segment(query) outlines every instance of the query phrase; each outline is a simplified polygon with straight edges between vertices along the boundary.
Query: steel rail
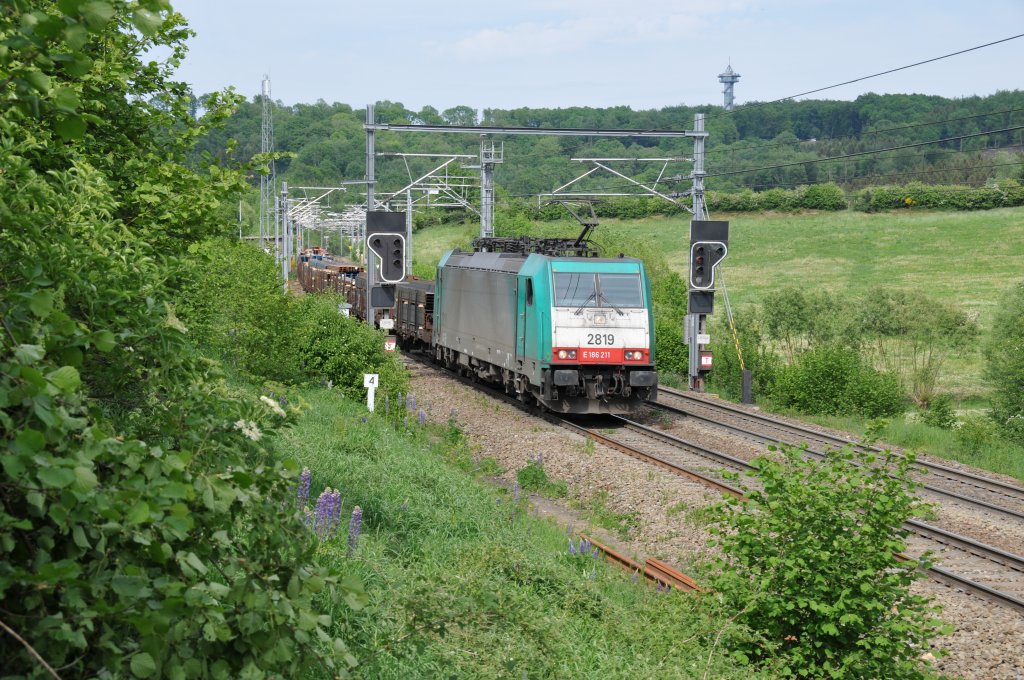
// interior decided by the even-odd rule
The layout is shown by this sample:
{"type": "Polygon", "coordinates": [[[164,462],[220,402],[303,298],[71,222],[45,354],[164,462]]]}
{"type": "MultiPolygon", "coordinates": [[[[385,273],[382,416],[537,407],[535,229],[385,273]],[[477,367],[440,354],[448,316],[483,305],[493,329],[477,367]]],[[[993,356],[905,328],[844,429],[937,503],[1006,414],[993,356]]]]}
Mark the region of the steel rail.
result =
{"type": "MultiPolygon", "coordinates": [[[[805,426],[781,421],[761,413],[754,413],[729,403],[721,403],[670,388],[659,387],[659,391],[681,399],[693,401],[709,408],[715,408],[769,424],[775,427],[801,433],[816,438],[843,445],[851,444],[875,452],[882,452],[884,448],[852,441],[827,433],[818,431],[805,426]]],[[[939,463],[918,460],[916,464],[939,471],[952,477],[961,478],[980,487],[1024,499],[1024,486],[1018,485],[956,469],[939,463]]]]}
{"type": "MultiPolygon", "coordinates": [[[[810,429],[778,421],[768,417],[696,397],[689,397],[682,393],[670,393],[698,403],[711,410],[722,410],[752,421],[759,422],[782,431],[806,433],[812,438],[857,446],[876,452],[884,451],[877,447],[869,447],[810,429]]],[[[780,440],[737,425],[722,422],[711,417],[662,403],[654,403],[655,408],[672,413],[694,418],[751,439],[762,442],[774,442],[780,440]]],[[[976,498],[924,483],[921,487],[929,492],[1024,521],[1024,513],[976,498]]],[[[951,471],[958,476],[964,477],[968,483],[1005,495],[1011,495],[1002,490],[993,489],[981,484],[975,483],[978,479],[1000,485],[1024,495],[1024,489],[958,471],[951,471]]],[[[951,469],[918,460],[915,464],[927,469],[951,469]]],[[[805,452],[819,458],[824,456],[823,452],[808,448],[805,452]]],[[[801,442],[789,440],[782,443],[797,445],[801,442]]]]}

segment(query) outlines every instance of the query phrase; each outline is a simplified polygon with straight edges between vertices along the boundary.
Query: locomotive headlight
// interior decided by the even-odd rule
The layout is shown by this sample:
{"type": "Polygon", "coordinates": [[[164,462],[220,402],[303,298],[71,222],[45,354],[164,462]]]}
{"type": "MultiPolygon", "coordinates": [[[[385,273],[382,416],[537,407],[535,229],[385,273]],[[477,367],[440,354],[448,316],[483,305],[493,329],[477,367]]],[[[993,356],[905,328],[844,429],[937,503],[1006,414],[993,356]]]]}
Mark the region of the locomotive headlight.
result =
{"type": "Polygon", "coordinates": [[[602,325],[606,324],[607,318],[606,320],[606,315],[602,314],[596,314],[593,320],[596,325],[602,325]]]}
{"type": "Polygon", "coordinates": [[[559,350],[558,353],[558,358],[563,360],[567,358],[568,358],[568,352],[565,350],[559,350]]]}
{"type": "Polygon", "coordinates": [[[626,351],[624,354],[625,359],[628,360],[632,360],[634,357],[634,352],[630,351],[626,351]]]}
{"type": "Polygon", "coordinates": [[[577,354],[576,350],[570,350],[568,353],[568,358],[571,359],[576,359],[577,355],[577,354]]]}

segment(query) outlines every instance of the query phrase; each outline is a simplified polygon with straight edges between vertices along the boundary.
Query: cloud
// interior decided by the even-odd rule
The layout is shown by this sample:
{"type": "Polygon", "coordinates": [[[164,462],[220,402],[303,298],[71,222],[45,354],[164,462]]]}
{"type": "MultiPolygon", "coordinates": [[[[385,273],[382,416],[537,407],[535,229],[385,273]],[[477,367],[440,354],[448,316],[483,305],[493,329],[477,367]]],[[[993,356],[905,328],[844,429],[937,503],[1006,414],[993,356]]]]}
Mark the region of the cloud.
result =
{"type": "MultiPolygon", "coordinates": [[[[716,3],[662,0],[639,0],[625,8],[621,0],[563,0],[544,2],[528,2],[520,8],[525,16],[547,16],[549,21],[514,21],[506,25],[497,25],[493,18],[488,26],[451,39],[445,43],[435,43],[430,47],[452,57],[494,61],[570,55],[585,49],[599,49],[603,46],[626,47],[675,42],[684,43],[698,30],[708,30],[713,16],[736,14],[751,6],[750,0],[733,0],[716,3]],[[531,4],[538,12],[531,11],[531,4]]],[[[510,18],[506,13],[499,18],[503,21],[510,18]]]]}

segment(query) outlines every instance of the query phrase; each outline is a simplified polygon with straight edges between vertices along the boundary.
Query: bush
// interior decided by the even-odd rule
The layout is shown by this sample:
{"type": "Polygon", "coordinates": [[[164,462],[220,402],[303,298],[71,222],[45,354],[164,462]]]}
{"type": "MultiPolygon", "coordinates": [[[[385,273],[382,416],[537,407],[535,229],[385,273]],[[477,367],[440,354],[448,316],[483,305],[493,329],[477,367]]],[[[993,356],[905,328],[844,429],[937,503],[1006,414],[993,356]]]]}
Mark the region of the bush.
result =
{"type": "Polygon", "coordinates": [[[999,437],[999,427],[991,419],[974,416],[964,419],[955,431],[955,439],[958,447],[962,453],[972,457],[977,456],[984,451],[997,445],[999,437]]]}
{"type": "Polygon", "coordinates": [[[951,429],[956,425],[957,421],[952,404],[952,397],[947,394],[940,394],[935,396],[925,409],[920,412],[920,420],[926,424],[943,429],[951,429]]]}
{"type": "Polygon", "coordinates": [[[918,485],[910,475],[915,458],[886,452],[880,456],[846,449],[829,453],[821,462],[804,460],[801,449],[783,448],[780,459],[756,458],[754,475],[761,490],[744,487],[744,500],[735,499],[711,509],[712,531],[727,557],[715,563],[710,581],[713,588],[737,614],[737,620],[759,636],[754,642],[737,642],[733,652],[782,677],[805,678],[863,677],[868,678],[926,678],[926,670],[918,658],[931,639],[944,632],[927,599],[911,594],[909,586],[923,575],[913,561],[901,562],[894,555],[906,548],[903,522],[923,510],[914,492],[918,485]]]}
{"type": "MultiPolygon", "coordinates": [[[[713,369],[708,376],[707,388],[728,398],[738,400],[742,395],[742,369],[733,336],[725,317],[716,317],[711,331],[714,360],[713,369]]],[[[756,323],[748,323],[743,317],[736,315],[737,334],[744,364],[752,373],[754,395],[767,394],[772,391],[780,364],[780,359],[766,344],[756,323]]]]}
{"type": "Polygon", "coordinates": [[[316,380],[329,381],[346,395],[359,399],[364,397],[363,376],[367,373],[377,373],[379,377],[378,399],[395,399],[406,391],[408,375],[395,354],[383,352],[384,333],[365,324],[355,318],[339,314],[338,305],[342,300],[340,296],[324,294],[302,296],[295,305],[294,318],[299,332],[297,352],[301,366],[306,375],[316,380]]]}
{"type": "Polygon", "coordinates": [[[983,187],[975,187],[963,185],[929,185],[914,181],[908,184],[865,188],[856,193],[852,202],[854,209],[870,212],[886,210],[920,208],[946,210],[975,210],[1024,205],[1024,189],[1015,179],[1005,179],[983,187]]]}
{"type": "Polygon", "coordinates": [[[284,292],[280,271],[273,258],[252,245],[225,238],[216,238],[192,245],[189,249],[187,277],[177,310],[191,337],[205,351],[224,360],[226,364],[257,379],[291,383],[302,379],[297,351],[298,329],[292,308],[293,300],[284,292]]]}
{"type": "Polygon", "coordinates": [[[847,415],[856,414],[869,418],[897,415],[903,411],[905,398],[896,379],[890,375],[879,373],[865,363],[855,351],[831,346],[824,346],[800,354],[795,363],[782,369],[769,396],[779,405],[794,408],[805,413],[825,415],[847,415]]]}
{"type": "Polygon", "coordinates": [[[1004,297],[996,314],[990,337],[984,348],[986,362],[985,376],[993,388],[992,415],[1005,436],[1020,443],[1024,443],[1024,283],[1018,283],[1004,297]]]}

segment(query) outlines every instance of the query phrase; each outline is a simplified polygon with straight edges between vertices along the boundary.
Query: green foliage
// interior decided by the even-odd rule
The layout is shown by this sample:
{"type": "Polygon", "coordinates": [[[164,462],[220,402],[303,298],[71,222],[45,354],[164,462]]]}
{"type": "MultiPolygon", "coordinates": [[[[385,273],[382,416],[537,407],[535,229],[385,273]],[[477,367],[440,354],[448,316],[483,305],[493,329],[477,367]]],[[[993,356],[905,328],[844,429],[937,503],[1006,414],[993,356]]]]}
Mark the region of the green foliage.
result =
{"type": "Polygon", "coordinates": [[[986,362],[985,376],[993,387],[995,393],[992,406],[992,415],[1005,435],[1024,445],[1024,283],[1019,283],[1004,295],[994,320],[991,334],[984,350],[986,362]]]}
{"type": "Polygon", "coordinates": [[[979,187],[960,185],[931,185],[915,182],[902,186],[884,186],[867,188],[859,191],[851,201],[854,209],[870,212],[897,209],[977,210],[1019,206],[1024,205],[1024,189],[1018,181],[1013,179],[1004,179],[979,187]]]}
{"type": "Polygon", "coordinates": [[[331,382],[335,388],[356,399],[365,399],[366,390],[363,386],[363,374],[368,373],[379,373],[378,401],[388,397],[392,400],[405,393],[408,379],[407,373],[395,354],[383,351],[384,333],[338,311],[342,298],[335,295],[306,295],[299,300],[293,315],[294,322],[299,325],[298,354],[300,364],[308,376],[331,382]]]}
{"type": "Polygon", "coordinates": [[[881,288],[856,303],[859,308],[858,326],[862,329],[865,353],[874,365],[880,366],[899,378],[904,388],[910,392],[919,404],[927,404],[932,400],[940,373],[950,353],[967,353],[975,346],[979,330],[977,322],[962,310],[947,302],[934,299],[925,294],[881,288]]]}
{"type": "Polygon", "coordinates": [[[555,498],[561,498],[567,496],[568,490],[565,481],[551,482],[540,461],[530,459],[525,466],[516,472],[516,477],[521,488],[527,491],[534,491],[544,496],[555,498]]]}
{"type": "Polygon", "coordinates": [[[599,526],[616,532],[619,538],[623,540],[629,540],[632,533],[638,528],[640,521],[639,515],[636,511],[624,512],[616,512],[608,506],[608,491],[601,490],[592,494],[584,501],[576,501],[576,505],[584,511],[589,521],[599,526]]]}
{"type": "Polygon", "coordinates": [[[922,678],[928,674],[918,658],[929,640],[944,632],[927,600],[910,592],[910,584],[923,576],[917,569],[928,560],[900,562],[894,554],[906,550],[904,521],[924,510],[914,493],[917,486],[911,476],[914,458],[886,452],[880,456],[846,449],[829,453],[823,461],[805,461],[799,449],[784,448],[778,459],[758,458],[754,473],[759,488],[744,487],[744,500],[733,499],[715,508],[712,530],[727,558],[717,561],[711,580],[712,586],[759,639],[734,648],[759,666],[785,677],[816,678],[835,677],[922,678]]]}
{"type": "Polygon", "coordinates": [[[983,453],[986,449],[993,448],[998,444],[999,434],[999,426],[990,419],[975,416],[964,418],[955,430],[955,436],[957,444],[961,452],[970,458],[974,458],[983,453]]]}
{"type": "Polygon", "coordinates": [[[766,338],[779,348],[791,364],[797,361],[801,351],[836,345],[858,352],[865,362],[883,369],[899,381],[901,388],[913,395],[918,404],[926,404],[931,400],[944,365],[951,354],[969,352],[979,333],[977,322],[962,310],[949,303],[918,293],[881,288],[861,297],[789,287],[766,294],[762,302],[758,321],[766,338]]]}
{"type": "MultiPolygon", "coordinates": [[[[287,419],[267,403],[230,392],[211,362],[193,352],[173,303],[186,273],[177,256],[196,240],[221,231],[220,209],[242,185],[243,173],[216,165],[188,166],[185,159],[196,138],[229,114],[233,96],[210,96],[204,117],[194,118],[188,88],[168,79],[183,53],[186,30],[162,0],[7,3],[0,14],[0,117],[0,419],[0,618],[65,677],[256,677],[300,673],[317,666],[339,675],[355,662],[343,640],[330,635],[319,602],[350,610],[363,605],[358,583],[310,563],[315,546],[290,503],[297,467],[274,456],[268,446],[287,419]],[[152,61],[150,50],[170,52],[167,62],[152,61]]],[[[47,677],[45,668],[14,636],[2,634],[0,643],[5,675],[47,677]]]]}
{"type": "MultiPolygon", "coordinates": [[[[852,101],[810,100],[766,103],[724,116],[711,113],[707,119],[708,205],[712,212],[843,210],[853,201],[862,209],[885,210],[907,207],[906,197],[933,209],[959,209],[1022,204],[1019,190],[1005,181],[1020,174],[1016,153],[992,149],[1011,149],[1020,142],[1012,126],[1022,121],[1023,92],[1014,89],[985,97],[947,98],[922,95],[863,95],[852,101]],[[944,134],[952,136],[1005,126],[1011,131],[962,139],[955,154],[937,148],[922,154],[868,154],[839,165],[819,162],[826,158],[935,139],[935,128],[920,123],[943,119],[944,134]],[[938,185],[927,189],[896,187],[863,188],[865,181],[882,182],[916,176],[938,185]],[[754,171],[727,174],[736,168],[754,171]]],[[[339,177],[358,178],[366,172],[361,130],[364,112],[347,104],[320,102],[289,105],[273,104],[277,146],[295,153],[295,159],[278,163],[277,169],[290,183],[311,184],[339,177]]],[[[506,157],[530,162],[506,162],[497,171],[497,182],[508,194],[498,198],[505,205],[507,196],[535,196],[578,178],[580,167],[570,157],[686,157],[692,153],[691,139],[559,139],[541,136],[516,136],[505,141],[506,157]]],[[[496,126],[691,129],[696,111],[708,113],[708,107],[672,107],[640,111],[618,106],[603,108],[590,107],[485,109],[479,123],[496,126]]],[[[261,96],[241,106],[227,130],[203,140],[203,149],[219,153],[228,137],[239,139],[238,153],[245,161],[260,151],[261,96]]],[[[434,124],[477,119],[474,109],[460,105],[442,112],[428,106],[416,112],[390,100],[376,104],[377,120],[434,124]]],[[[601,217],[633,218],[684,214],[680,208],[662,199],[626,198],[604,201],[597,208],[601,217]]],[[[616,163],[616,168],[666,192],[689,189],[689,181],[670,178],[688,172],[687,164],[672,164],[665,173],[659,163],[616,163]]],[[[381,159],[376,168],[381,185],[397,188],[435,168],[435,158],[381,159]]],[[[457,135],[423,136],[379,140],[377,145],[386,151],[432,152],[438,143],[476,154],[472,143],[457,135]]],[[[516,202],[534,220],[561,219],[565,211],[555,205],[539,208],[526,199],[516,202]]],[[[611,176],[598,173],[574,185],[581,190],[607,188],[611,176]]]]}
{"type": "Polygon", "coordinates": [[[739,400],[742,396],[742,368],[736,344],[737,338],[745,367],[752,372],[754,395],[771,393],[781,364],[781,359],[772,349],[762,334],[760,324],[754,316],[736,314],[736,335],[735,339],[726,318],[721,315],[712,318],[712,349],[714,357],[713,369],[709,375],[707,384],[709,389],[730,399],[739,400]]]}
{"type": "Polygon", "coordinates": [[[958,423],[953,407],[952,397],[947,394],[938,394],[928,404],[926,409],[922,410],[920,414],[921,421],[929,425],[943,429],[951,429],[958,423]]]}
{"type": "Polygon", "coordinates": [[[197,243],[189,248],[187,276],[176,310],[197,345],[235,369],[262,380],[293,382],[301,378],[297,348],[300,330],[294,302],[283,290],[280,271],[272,258],[251,245],[221,237],[197,243]]]}
{"type": "Polygon", "coordinates": [[[780,370],[776,382],[768,396],[773,402],[785,407],[791,407],[806,413],[832,415],[857,414],[870,418],[896,415],[903,412],[905,398],[895,377],[877,371],[865,363],[855,351],[835,346],[822,346],[800,354],[795,363],[780,370]]]}

